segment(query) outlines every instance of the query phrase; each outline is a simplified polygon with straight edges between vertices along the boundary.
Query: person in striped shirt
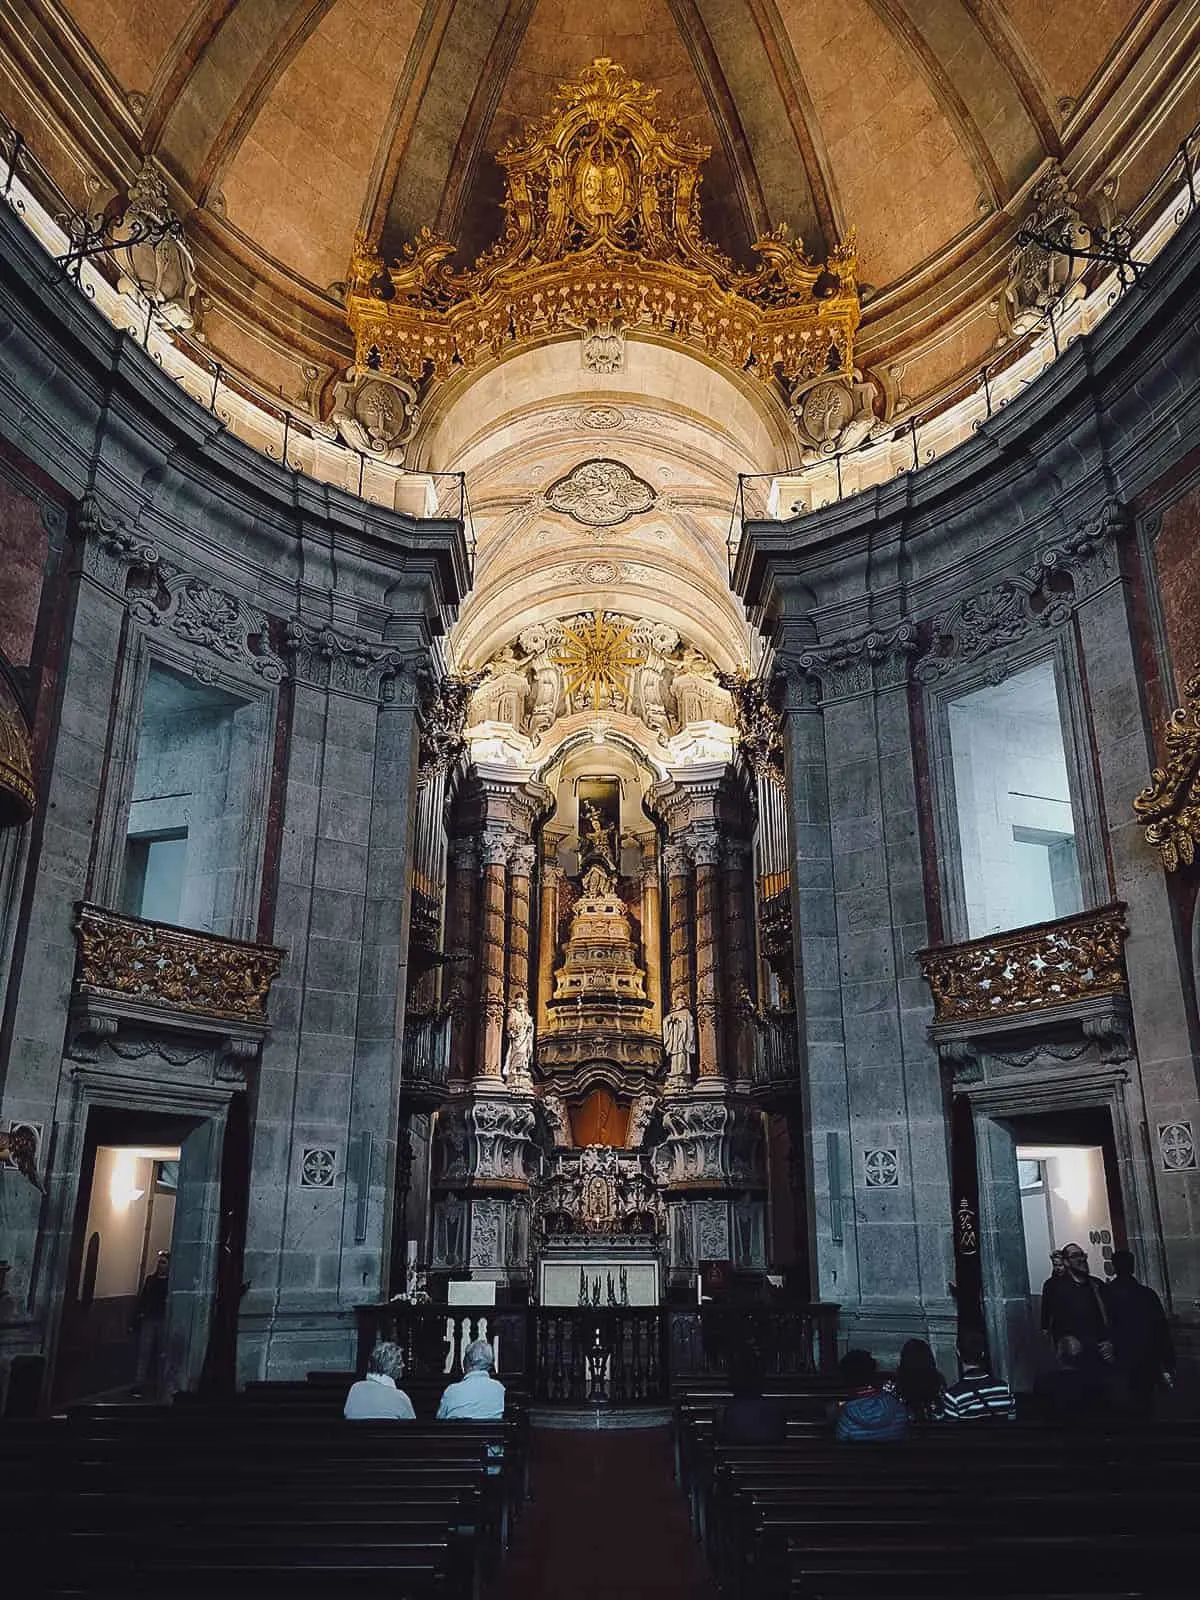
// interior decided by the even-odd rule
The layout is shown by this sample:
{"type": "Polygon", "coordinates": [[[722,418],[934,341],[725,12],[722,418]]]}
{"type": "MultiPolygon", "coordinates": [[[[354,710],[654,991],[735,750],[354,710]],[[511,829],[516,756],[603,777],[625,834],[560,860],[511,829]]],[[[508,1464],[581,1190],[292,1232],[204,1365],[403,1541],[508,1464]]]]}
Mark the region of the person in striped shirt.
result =
{"type": "Polygon", "coordinates": [[[1015,1416],[1015,1399],[1007,1383],[993,1377],[988,1373],[986,1347],[982,1334],[967,1328],[960,1334],[959,1347],[961,1374],[959,1381],[946,1389],[942,1397],[943,1417],[948,1421],[1013,1420],[1015,1416]]]}

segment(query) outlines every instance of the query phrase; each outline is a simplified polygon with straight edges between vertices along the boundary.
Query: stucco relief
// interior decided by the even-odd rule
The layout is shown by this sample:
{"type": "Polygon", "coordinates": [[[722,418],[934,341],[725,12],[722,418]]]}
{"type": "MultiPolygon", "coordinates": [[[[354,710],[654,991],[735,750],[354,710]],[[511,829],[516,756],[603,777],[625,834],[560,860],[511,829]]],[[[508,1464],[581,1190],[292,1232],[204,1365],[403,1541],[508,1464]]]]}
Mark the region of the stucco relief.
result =
{"type": "Polygon", "coordinates": [[[552,484],[546,492],[546,503],[552,509],[587,527],[612,527],[649,510],[655,505],[656,498],[654,489],[621,462],[604,458],[581,462],[569,473],[552,484]]]}

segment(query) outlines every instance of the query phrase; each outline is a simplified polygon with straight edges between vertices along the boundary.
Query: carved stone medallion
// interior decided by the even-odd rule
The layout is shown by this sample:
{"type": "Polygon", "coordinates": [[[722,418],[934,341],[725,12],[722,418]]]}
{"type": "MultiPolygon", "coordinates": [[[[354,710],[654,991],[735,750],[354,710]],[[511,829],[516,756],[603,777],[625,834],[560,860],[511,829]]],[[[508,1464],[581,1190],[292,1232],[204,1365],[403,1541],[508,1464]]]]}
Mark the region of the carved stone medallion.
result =
{"type": "Polygon", "coordinates": [[[612,459],[593,459],[579,464],[568,474],[551,485],[546,495],[547,505],[586,527],[612,527],[633,516],[647,512],[654,506],[656,498],[653,488],[622,463],[612,459]]]}

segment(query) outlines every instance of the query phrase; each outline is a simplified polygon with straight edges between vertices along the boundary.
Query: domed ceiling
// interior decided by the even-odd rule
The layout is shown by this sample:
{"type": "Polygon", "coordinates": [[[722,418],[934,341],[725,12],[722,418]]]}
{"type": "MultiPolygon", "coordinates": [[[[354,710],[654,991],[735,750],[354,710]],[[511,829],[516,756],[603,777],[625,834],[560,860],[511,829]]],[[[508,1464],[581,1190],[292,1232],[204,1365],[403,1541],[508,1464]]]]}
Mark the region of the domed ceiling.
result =
{"type": "Polygon", "coordinates": [[[992,303],[1032,181],[1051,159],[1061,161],[1085,201],[1116,177],[1126,210],[1163,165],[1193,115],[1200,48],[1200,7],[1195,0],[633,0],[153,0],[31,0],[5,12],[0,105],[75,202],[125,183],[150,153],[168,174],[198,262],[202,333],[215,353],[297,402],[315,405],[330,376],[352,356],[340,297],[356,230],[366,231],[389,259],[425,225],[456,241],[464,265],[499,235],[502,179],[493,155],[527,118],[545,112],[556,85],[602,54],[661,91],[659,104],[711,150],[701,208],[707,236],[740,261],[756,237],[786,222],[820,260],[851,225],[857,228],[860,282],[867,285],[859,358],[886,372],[895,390],[917,400],[978,359],[997,338],[992,303]]]}

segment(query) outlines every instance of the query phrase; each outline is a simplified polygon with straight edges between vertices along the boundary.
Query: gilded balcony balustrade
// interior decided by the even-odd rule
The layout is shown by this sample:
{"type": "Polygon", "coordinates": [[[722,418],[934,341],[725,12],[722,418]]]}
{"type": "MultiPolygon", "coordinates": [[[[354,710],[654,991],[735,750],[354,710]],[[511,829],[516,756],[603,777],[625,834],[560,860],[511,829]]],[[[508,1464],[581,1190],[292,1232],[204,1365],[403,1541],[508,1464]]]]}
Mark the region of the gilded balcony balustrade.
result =
{"type": "Polygon", "coordinates": [[[83,1035],[103,1039],[128,1024],[223,1036],[228,1055],[245,1058],[253,1055],[268,1029],[268,997],[285,952],[276,947],[163,924],[80,903],[75,924],[78,947],[74,1010],[83,1035]]]}
{"type": "Polygon", "coordinates": [[[923,950],[916,955],[933,997],[935,1030],[946,1025],[1000,1023],[1099,1001],[1124,1000],[1128,993],[1122,946],[1127,933],[1121,904],[1114,904],[1093,911],[956,944],[923,950]]]}

